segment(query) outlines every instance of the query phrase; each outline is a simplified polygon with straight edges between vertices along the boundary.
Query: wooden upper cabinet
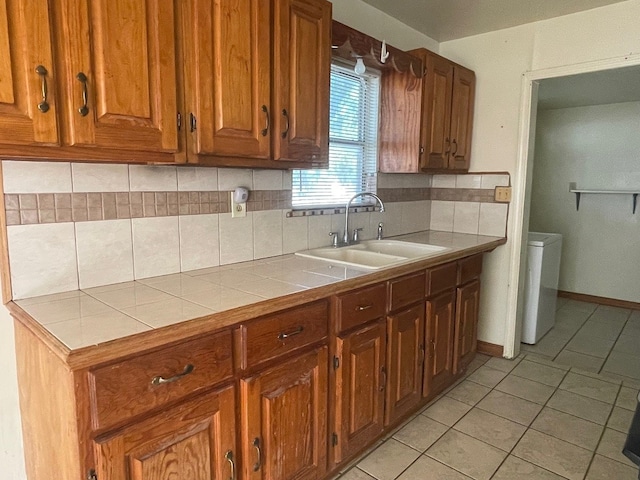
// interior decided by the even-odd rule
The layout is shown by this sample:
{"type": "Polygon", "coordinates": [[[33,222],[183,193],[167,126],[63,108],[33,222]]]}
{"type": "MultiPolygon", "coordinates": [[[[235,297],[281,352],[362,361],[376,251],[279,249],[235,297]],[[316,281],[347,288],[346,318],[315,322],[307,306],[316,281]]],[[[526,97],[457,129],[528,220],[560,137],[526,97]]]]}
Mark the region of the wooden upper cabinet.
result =
{"type": "Polygon", "coordinates": [[[170,478],[196,480],[212,480],[236,477],[237,470],[235,424],[235,389],[231,386],[200,397],[193,401],[181,404],[158,415],[94,440],[97,478],[113,480],[165,480],[170,478]]]}
{"type": "Polygon", "coordinates": [[[269,157],[273,114],[270,101],[270,2],[263,0],[189,0],[186,4],[182,30],[184,39],[186,68],[185,79],[187,117],[194,115],[193,119],[187,118],[191,151],[197,154],[228,156],[242,156],[265,159],[269,157]]]}
{"type": "Polygon", "coordinates": [[[0,5],[0,144],[22,145],[57,144],[59,139],[57,120],[57,100],[55,94],[55,83],[59,81],[53,61],[49,12],[47,0],[1,0],[0,5]]]}
{"type": "Polygon", "coordinates": [[[330,38],[331,4],[324,0],[189,0],[183,4],[182,25],[185,66],[185,112],[187,127],[189,161],[220,165],[287,168],[295,166],[320,166],[328,162],[328,127],[331,42],[330,38]]]}
{"type": "Polygon", "coordinates": [[[459,66],[455,66],[452,93],[451,128],[450,135],[452,139],[452,149],[449,158],[449,168],[455,170],[468,170],[470,165],[471,136],[472,132],[475,91],[475,72],[459,66]]]}
{"type": "Polygon", "coordinates": [[[70,145],[89,146],[135,151],[158,152],[175,152],[178,148],[177,124],[176,120],[177,108],[176,30],[173,0],[53,0],[53,7],[56,12],[59,80],[64,98],[63,118],[65,143],[70,145]]]}
{"type": "Polygon", "coordinates": [[[463,171],[469,170],[473,114],[473,108],[475,96],[475,76],[473,72],[425,49],[418,49],[409,52],[423,60],[425,67],[425,75],[423,83],[422,117],[420,157],[420,167],[422,171],[444,171],[448,170],[463,171]]]}
{"type": "Polygon", "coordinates": [[[328,350],[326,346],[293,358],[240,381],[241,416],[242,430],[241,436],[243,464],[241,477],[245,480],[311,480],[323,478],[327,467],[327,422],[328,350]]]}
{"type": "Polygon", "coordinates": [[[331,4],[323,0],[274,0],[273,59],[273,155],[274,159],[303,161],[312,164],[328,164],[329,97],[331,50],[331,4]]]}

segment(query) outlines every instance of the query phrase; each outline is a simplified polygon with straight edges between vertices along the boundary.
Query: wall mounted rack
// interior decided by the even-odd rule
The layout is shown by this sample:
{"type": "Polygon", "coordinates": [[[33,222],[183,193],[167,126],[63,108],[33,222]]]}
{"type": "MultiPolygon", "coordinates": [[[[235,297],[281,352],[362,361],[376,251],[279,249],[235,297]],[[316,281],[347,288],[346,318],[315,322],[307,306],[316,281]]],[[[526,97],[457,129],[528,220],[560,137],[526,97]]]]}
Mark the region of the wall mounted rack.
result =
{"type": "Polygon", "coordinates": [[[581,195],[584,194],[611,194],[628,195],[632,196],[632,211],[634,215],[636,213],[638,197],[640,193],[640,189],[634,190],[616,190],[594,189],[579,189],[576,187],[576,183],[573,182],[569,184],[569,192],[576,194],[576,210],[579,210],[581,195]]]}

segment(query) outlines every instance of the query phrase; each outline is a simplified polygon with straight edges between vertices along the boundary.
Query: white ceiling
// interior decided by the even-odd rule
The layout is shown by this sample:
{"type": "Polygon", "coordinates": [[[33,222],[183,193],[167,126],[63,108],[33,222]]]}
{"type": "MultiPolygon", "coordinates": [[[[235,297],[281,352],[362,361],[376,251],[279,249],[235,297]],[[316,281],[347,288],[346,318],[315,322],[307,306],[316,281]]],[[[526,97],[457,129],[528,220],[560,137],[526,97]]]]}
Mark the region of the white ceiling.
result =
{"type": "Polygon", "coordinates": [[[622,68],[541,80],[539,92],[538,108],[544,110],[592,105],[600,105],[629,102],[640,101],[640,66],[622,68]]]}
{"type": "Polygon", "coordinates": [[[625,0],[363,0],[368,4],[386,13],[439,42],[470,36],[578,12],[620,2],[625,0]]]}

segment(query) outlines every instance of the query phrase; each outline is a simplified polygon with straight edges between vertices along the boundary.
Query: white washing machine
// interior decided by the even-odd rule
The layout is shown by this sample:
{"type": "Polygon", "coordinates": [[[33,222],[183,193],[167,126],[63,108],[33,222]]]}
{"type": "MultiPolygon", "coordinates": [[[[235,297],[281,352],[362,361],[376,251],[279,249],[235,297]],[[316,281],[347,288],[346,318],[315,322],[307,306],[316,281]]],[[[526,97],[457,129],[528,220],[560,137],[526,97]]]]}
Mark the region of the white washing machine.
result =
{"type": "Polygon", "coordinates": [[[554,326],[555,319],[562,244],[562,234],[529,232],[527,252],[527,267],[525,289],[525,297],[522,339],[522,343],[534,344],[554,326]]]}

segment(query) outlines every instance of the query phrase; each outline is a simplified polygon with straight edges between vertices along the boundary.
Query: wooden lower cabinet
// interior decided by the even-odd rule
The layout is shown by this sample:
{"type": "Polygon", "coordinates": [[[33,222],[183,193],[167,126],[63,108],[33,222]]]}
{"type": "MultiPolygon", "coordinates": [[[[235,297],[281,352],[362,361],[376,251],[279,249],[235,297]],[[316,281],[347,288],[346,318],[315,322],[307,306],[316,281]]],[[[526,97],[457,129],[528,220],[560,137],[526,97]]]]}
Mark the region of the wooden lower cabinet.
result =
{"type": "Polygon", "coordinates": [[[422,389],[424,354],[424,316],[425,308],[423,303],[387,317],[387,368],[388,382],[386,390],[385,425],[389,425],[413,409],[422,400],[422,389]]]}
{"type": "Polygon", "coordinates": [[[310,480],[323,478],[327,468],[327,430],[328,350],[326,346],[284,361],[253,376],[240,380],[241,424],[242,478],[246,480],[310,480]]]}
{"type": "Polygon", "coordinates": [[[426,303],[426,349],[428,353],[425,364],[423,390],[423,397],[431,397],[449,384],[453,377],[453,356],[455,320],[454,315],[456,300],[456,291],[452,290],[440,294],[433,298],[428,299],[426,303]]]}
{"type": "Polygon", "coordinates": [[[232,385],[200,397],[195,400],[183,403],[150,418],[94,440],[97,479],[114,480],[165,480],[169,479],[192,480],[210,480],[228,478],[235,478],[235,472],[238,467],[236,459],[235,404],[235,390],[232,385]]]}
{"type": "Polygon", "coordinates": [[[336,355],[334,359],[334,367],[336,371],[335,410],[333,425],[334,444],[332,448],[332,464],[336,465],[362,449],[383,432],[384,424],[384,392],[386,380],[385,357],[386,332],[384,318],[354,332],[336,338],[336,355]]]}
{"type": "Polygon", "coordinates": [[[480,281],[477,279],[469,283],[458,288],[457,292],[454,351],[453,369],[455,374],[465,369],[474,357],[476,351],[477,341],[477,325],[479,309],[479,303],[480,281]]]}

